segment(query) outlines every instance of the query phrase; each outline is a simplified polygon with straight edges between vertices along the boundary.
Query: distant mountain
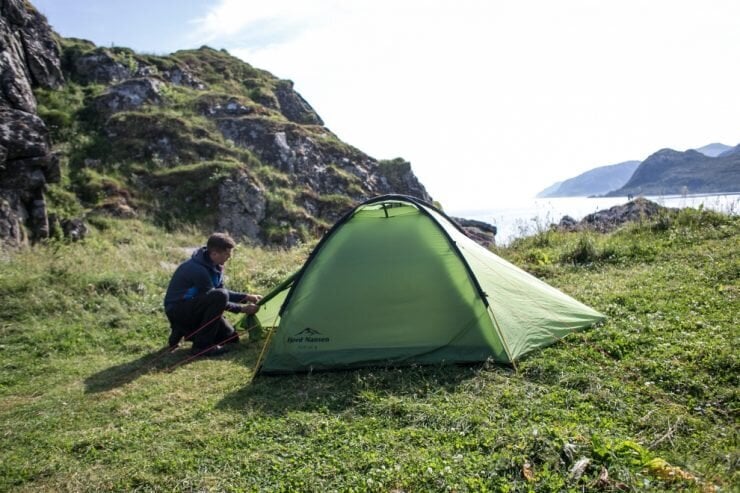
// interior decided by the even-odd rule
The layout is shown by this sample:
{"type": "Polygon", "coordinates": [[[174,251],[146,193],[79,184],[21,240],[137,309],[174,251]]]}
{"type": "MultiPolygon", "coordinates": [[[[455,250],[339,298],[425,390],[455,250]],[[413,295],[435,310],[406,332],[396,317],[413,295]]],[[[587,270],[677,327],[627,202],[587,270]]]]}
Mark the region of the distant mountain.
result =
{"type": "Polygon", "coordinates": [[[740,144],[736,146],[728,149],[720,154],[719,157],[725,157],[733,154],[740,153],[740,144]]]}
{"type": "Polygon", "coordinates": [[[621,163],[599,167],[586,172],[557,184],[552,185],[539,193],[536,197],[562,197],[583,196],[602,195],[619,188],[625,184],[630,178],[639,165],[640,161],[628,161],[621,163]]]}
{"type": "Polygon", "coordinates": [[[689,193],[715,193],[740,191],[740,152],[734,152],[716,157],[710,157],[696,150],[681,152],[670,149],[663,149],[653,154],[643,161],[626,184],[621,189],[610,192],[608,196],[616,196],[633,194],[656,195],[665,195],[689,193]]]}
{"type": "Polygon", "coordinates": [[[712,143],[696,149],[695,150],[709,157],[716,157],[734,148],[721,143],[712,143]]]}
{"type": "Polygon", "coordinates": [[[537,198],[542,198],[549,197],[551,193],[556,192],[557,190],[563,182],[564,181],[559,181],[549,186],[538,193],[536,195],[537,198]]]}

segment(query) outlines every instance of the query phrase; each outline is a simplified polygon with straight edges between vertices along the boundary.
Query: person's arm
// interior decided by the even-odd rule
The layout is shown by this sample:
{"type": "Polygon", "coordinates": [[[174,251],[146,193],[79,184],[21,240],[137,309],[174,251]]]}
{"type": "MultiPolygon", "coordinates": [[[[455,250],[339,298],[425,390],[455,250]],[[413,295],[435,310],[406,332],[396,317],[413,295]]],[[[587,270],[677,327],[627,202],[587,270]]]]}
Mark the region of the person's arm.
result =
{"type": "Polygon", "coordinates": [[[262,297],[258,295],[244,293],[227,290],[229,296],[229,300],[227,304],[226,310],[235,313],[243,313],[252,314],[257,312],[259,308],[256,304],[262,297]]]}

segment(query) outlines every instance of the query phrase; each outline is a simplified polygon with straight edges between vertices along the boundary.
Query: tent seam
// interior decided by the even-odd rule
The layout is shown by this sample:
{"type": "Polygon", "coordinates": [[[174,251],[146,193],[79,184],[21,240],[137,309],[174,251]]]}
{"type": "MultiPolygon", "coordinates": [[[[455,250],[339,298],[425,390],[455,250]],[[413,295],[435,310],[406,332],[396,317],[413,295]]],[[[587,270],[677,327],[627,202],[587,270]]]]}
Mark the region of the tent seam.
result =
{"type": "Polygon", "coordinates": [[[487,304],[487,308],[490,313],[491,317],[493,321],[494,328],[495,328],[502,342],[504,349],[512,364],[516,367],[514,358],[509,348],[506,340],[490,304],[487,304]]]}

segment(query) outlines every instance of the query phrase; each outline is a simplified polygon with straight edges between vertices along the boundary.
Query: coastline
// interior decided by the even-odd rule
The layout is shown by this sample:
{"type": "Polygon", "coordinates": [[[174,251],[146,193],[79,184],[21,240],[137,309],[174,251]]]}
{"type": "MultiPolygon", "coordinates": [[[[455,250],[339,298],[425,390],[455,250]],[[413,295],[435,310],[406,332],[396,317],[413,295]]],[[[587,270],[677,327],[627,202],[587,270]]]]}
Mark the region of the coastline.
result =
{"type": "MultiPolygon", "coordinates": [[[[498,230],[496,237],[496,245],[505,246],[516,238],[530,235],[549,227],[550,224],[559,222],[563,216],[568,215],[578,221],[589,214],[628,202],[626,195],[617,197],[569,197],[547,198],[523,198],[508,205],[492,207],[487,209],[477,209],[451,212],[452,215],[485,222],[496,226],[498,230]]],[[[682,208],[702,206],[706,208],[730,214],[740,214],[740,192],[730,192],[718,194],[700,194],[653,196],[643,197],[666,207],[682,208]]]]}

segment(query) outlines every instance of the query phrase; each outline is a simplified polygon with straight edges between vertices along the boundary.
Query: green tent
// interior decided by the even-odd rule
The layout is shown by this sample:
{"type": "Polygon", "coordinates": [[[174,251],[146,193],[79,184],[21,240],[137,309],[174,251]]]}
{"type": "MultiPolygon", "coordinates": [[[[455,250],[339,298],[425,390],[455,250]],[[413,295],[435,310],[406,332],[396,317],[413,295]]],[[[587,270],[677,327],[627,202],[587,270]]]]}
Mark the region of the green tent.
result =
{"type": "Polygon", "coordinates": [[[441,211],[417,199],[399,195],[385,195],[365,201],[341,218],[317,245],[301,269],[266,296],[258,316],[262,326],[274,328],[266,340],[255,374],[351,368],[362,366],[472,362],[490,359],[500,362],[512,362],[532,350],[551,344],[571,332],[592,325],[604,316],[502,259],[472,240],[441,211]]]}

